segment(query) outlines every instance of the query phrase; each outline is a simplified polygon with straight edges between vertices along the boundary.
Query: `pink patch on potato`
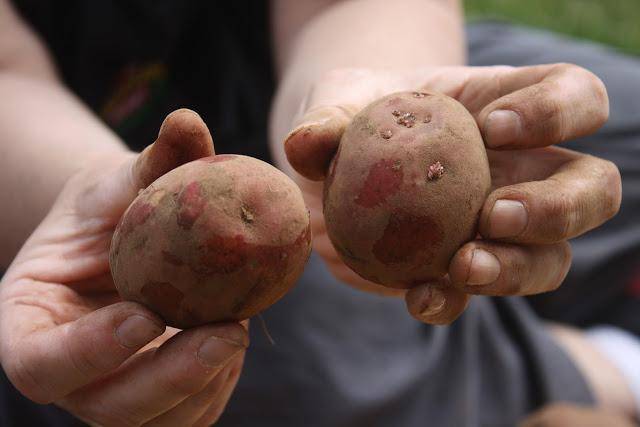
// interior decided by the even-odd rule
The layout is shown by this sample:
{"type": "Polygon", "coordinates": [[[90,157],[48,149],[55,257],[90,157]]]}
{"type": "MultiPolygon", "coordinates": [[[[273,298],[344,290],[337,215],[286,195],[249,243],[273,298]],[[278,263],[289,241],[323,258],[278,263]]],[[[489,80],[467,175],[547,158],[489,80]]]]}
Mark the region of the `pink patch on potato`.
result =
{"type": "Polygon", "coordinates": [[[122,231],[124,235],[131,233],[135,228],[145,223],[154,211],[154,206],[151,204],[140,199],[134,202],[127,213],[122,226],[122,231]]]}
{"type": "Polygon", "coordinates": [[[369,208],[375,207],[385,202],[387,198],[395,193],[399,190],[403,180],[403,174],[400,162],[396,160],[387,159],[383,159],[373,165],[370,169],[367,177],[356,199],[356,203],[364,207],[369,208]]]}
{"type": "Polygon", "coordinates": [[[251,252],[251,245],[247,244],[243,236],[239,235],[227,237],[212,235],[200,249],[201,253],[200,261],[199,265],[192,265],[192,269],[198,273],[207,274],[228,274],[237,271],[245,265],[251,252]]]}
{"type": "Polygon", "coordinates": [[[310,224],[296,239],[292,244],[278,246],[258,245],[249,245],[247,249],[250,254],[250,258],[256,261],[253,276],[255,279],[254,284],[247,293],[246,297],[238,300],[232,309],[232,313],[237,313],[243,310],[253,311],[255,305],[262,304],[265,299],[272,299],[272,303],[280,296],[270,291],[280,283],[299,266],[296,256],[305,248],[309,247],[311,242],[311,228],[310,224]]]}
{"type": "Polygon", "coordinates": [[[196,180],[183,188],[178,198],[178,204],[179,208],[177,216],[177,224],[188,231],[202,213],[206,204],[206,198],[203,197],[201,185],[196,180]]]}
{"type": "Polygon", "coordinates": [[[443,233],[440,227],[430,217],[413,215],[405,212],[393,212],[382,236],[374,245],[373,253],[378,260],[384,264],[415,263],[419,265],[421,258],[428,259],[425,255],[430,253],[435,248],[441,245],[443,238],[443,233]]]}

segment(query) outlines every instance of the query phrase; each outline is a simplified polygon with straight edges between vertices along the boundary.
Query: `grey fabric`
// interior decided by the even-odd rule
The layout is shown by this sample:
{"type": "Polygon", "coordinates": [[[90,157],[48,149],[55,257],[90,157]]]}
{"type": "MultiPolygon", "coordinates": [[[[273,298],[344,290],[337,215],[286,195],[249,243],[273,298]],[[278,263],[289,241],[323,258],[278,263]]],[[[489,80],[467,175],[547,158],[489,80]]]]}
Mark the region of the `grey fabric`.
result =
{"type": "Polygon", "coordinates": [[[262,425],[267,426],[511,426],[524,414],[545,402],[558,399],[586,403],[592,402],[585,385],[575,368],[544,332],[526,304],[520,299],[503,299],[475,298],[462,318],[449,327],[435,327],[424,325],[409,318],[402,300],[390,299],[362,293],[336,281],[326,269],[315,254],[296,289],[263,315],[276,344],[271,346],[257,321],[253,321],[251,346],[240,381],[220,424],[226,426],[262,425]]]}

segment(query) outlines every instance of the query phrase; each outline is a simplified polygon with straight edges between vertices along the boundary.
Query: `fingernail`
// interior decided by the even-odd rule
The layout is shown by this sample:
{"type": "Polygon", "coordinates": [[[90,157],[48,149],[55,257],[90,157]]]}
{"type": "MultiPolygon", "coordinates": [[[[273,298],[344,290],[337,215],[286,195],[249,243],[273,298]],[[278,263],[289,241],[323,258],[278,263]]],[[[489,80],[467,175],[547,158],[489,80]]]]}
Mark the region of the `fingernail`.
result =
{"type": "Polygon", "coordinates": [[[426,317],[435,315],[443,310],[446,301],[443,293],[440,289],[433,287],[428,287],[423,298],[423,302],[425,306],[420,313],[421,315],[426,317]]]}
{"type": "Polygon", "coordinates": [[[473,253],[466,284],[471,285],[486,285],[494,282],[499,278],[501,267],[499,261],[496,256],[485,250],[481,249],[475,249],[473,253]]]}
{"type": "Polygon", "coordinates": [[[507,110],[495,110],[489,114],[485,122],[484,131],[486,144],[490,147],[498,147],[512,143],[520,137],[522,130],[522,125],[520,116],[513,111],[507,110]]]}
{"type": "Polygon", "coordinates": [[[495,202],[489,217],[489,235],[486,237],[495,238],[515,237],[522,233],[526,228],[528,220],[528,215],[525,207],[522,202],[515,200],[508,200],[498,200],[495,202]]]}
{"type": "Polygon", "coordinates": [[[211,336],[202,343],[197,353],[198,359],[205,367],[212,368],[223,366],[235,355],[246,348],[246,346],[234,340],[215,336],[211,336]]]}
{"type": "Polygon", "coordinates": [[[138,348],[143,346],[155,338],[161,335],[164,331],[164,326],[151,319],[141,315],[136,315],[131,316],[126,319],[116,328],[115,333],[116,339],[123,347],[130,348],[138,348]]]}
{"type": "Polygon", "coordinates": [[[299,126],[298,126],[291,131],[285,138],[284,140],[285,144],[291,139],[303,130],[305,134],[309,134],[311,131],[310,125],[304,124],[299,126]]]}
{"type": "Polygon", "coordinates": [[[313,132],[314,128],[318,128],[325,125],[330,122],[331,118],[324,118],[319,120],[308,122],[303,123],[295,127],[285,138],[285,143],[293,137],[303,131],[303,136],[309,135],[313,132]]]}

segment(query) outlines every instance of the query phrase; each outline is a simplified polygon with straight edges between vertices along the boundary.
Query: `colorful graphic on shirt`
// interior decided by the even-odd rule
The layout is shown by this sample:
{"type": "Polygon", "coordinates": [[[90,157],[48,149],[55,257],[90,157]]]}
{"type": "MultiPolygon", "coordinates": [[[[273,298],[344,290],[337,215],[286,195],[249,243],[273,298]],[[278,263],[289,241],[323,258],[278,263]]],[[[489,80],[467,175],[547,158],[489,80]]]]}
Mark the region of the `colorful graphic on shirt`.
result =
{"type": "Polygon", "coordinates": [[[133,64],[126,67],[117,78],[113,93],[101,110],[100,115],[109,125],[119,133],[124,132],[136,126],[145,120],[149,114],[152,106],[162,104],[166,96],[167,88],[167,67],[161,63],[151,63],[149,64],[133,64]]]}

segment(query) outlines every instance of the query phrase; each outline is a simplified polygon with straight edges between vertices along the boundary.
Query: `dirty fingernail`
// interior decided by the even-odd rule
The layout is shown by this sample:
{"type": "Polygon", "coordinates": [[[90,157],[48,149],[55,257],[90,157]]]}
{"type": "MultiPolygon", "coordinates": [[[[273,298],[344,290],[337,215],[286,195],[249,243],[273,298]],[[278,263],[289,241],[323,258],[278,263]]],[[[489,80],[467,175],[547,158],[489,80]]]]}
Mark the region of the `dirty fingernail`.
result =
{"type": "Polygon", "coordinates": [[[118,342],[124,347],[132,349],[141,347],[160,335],[164,332],[164,326],[151,319],[141,315],[136,314],[125,319],[115,330],[115,335],[118,342]]]}
{"type": "Polygon", "coordinates": [[[445,297],[443,293],[440,289],[433,287],[429,287],[425,294],[423,304],[425,304],[423,308],[420,313],[422,316],[427,317],[437,314],[442,311],[444,307],[446,302],[445,297]]]}
{"type": "Polygon", "coordinates": [[[495,238],[501,238],[514,237],[520,235],[526,228],[528,220],[528,215],[525,207],[522,202],[514,200],[497,200],[494,204],[489,219],[489,235],[486,237],[495,238]]]}
{"type": "Polygon", "coordinates": [[[197,354],[199,361],[205,366],[210,368],[223,366],[235,355],[246,348],[246,347],[230,339],[211,336],[202,343],[197,354]]]}
{"type": "Polygon", "coordinates": [[[485,122],[484,129],[485,143],[490,147],[498,147],[516,142],[520,137],[522,130],[522,125],[520,116],[513,111],[507,110],[496,110],[489,114],[485,122]]]}
{"type": "Polygon", "coordinates": [[[489,252],[482,249],[475,249],[473,253],[466,284],[471,285],[485,285],[495,282],[499,277],[501,268],[498,258],[489,252]]]}

